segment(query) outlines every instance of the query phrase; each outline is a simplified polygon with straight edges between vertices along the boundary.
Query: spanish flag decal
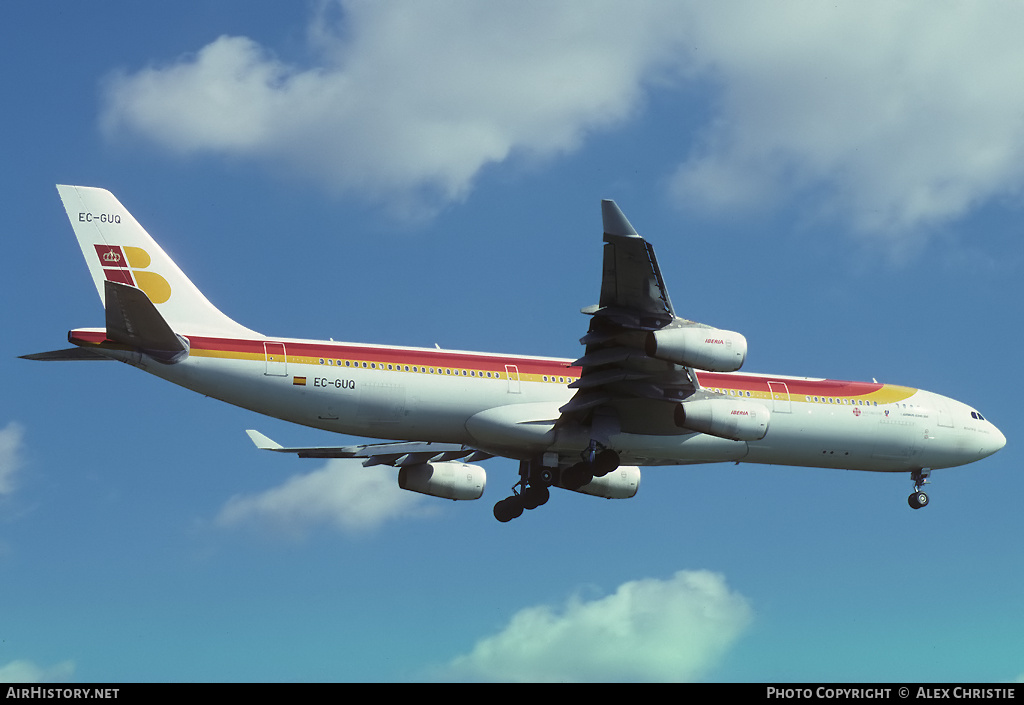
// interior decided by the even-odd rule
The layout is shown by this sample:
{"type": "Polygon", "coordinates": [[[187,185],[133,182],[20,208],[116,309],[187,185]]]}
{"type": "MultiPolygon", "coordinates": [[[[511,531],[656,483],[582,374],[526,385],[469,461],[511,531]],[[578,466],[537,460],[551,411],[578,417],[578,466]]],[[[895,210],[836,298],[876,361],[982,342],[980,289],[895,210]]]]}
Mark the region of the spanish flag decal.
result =
{"type": "Polygon", "coordinates": [[[293,379],[293,385],[302,386],[306,386],[306,377],[302,377],[295,376],[293,379]]]}

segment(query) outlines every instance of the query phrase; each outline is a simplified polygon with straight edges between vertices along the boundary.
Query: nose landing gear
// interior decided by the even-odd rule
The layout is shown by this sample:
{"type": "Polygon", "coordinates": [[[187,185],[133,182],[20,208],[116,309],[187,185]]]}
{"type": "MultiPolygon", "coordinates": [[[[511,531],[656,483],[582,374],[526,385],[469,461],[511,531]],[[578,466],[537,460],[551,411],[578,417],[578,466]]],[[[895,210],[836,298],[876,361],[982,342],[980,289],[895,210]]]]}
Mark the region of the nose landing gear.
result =
{"type": "Polygon", "coordinates": [[[928,505],[929,499],[928,495],[922,491],[917,491],[908,496],[908,503],[911,508],[918,509],[928,505]]]}
{"type": "Polygon", "coordinates": [[[918,509],[927,506],[929,502],[929,496],[920,488],[925,484],[929,484],[928,478],[930,474],[930,470],[926,469],[912,471],[911,478],[915,484],[914,492],[908,498],[908,503],[911,508],[918,509]]]}

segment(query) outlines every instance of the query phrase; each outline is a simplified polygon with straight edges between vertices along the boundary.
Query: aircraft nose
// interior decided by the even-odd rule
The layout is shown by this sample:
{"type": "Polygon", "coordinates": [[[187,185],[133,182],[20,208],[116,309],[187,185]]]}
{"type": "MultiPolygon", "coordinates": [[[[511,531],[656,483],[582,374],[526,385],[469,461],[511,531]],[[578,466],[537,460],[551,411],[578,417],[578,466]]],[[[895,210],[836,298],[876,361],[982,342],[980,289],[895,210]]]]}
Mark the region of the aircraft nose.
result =
{"type": "Polygon", "coordinates": [[[1003,448],[1006,443],[1006,439],[1003,433],[992,424],[990,431],[982,452],[985,457],[993,454],[1003,448]]]}

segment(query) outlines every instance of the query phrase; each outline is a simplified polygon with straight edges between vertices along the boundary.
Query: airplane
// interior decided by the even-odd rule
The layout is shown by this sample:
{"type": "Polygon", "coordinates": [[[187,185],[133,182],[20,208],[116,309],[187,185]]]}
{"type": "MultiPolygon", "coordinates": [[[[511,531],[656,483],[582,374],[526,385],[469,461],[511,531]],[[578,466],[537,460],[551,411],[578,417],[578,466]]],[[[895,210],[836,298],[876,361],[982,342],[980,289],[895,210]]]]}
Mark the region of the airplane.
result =
{"type": "Polygon", "coordinates": [[[677,316],[652,246],[638,234],[614,201],[603,200],[603,270],[598,304],[582,309],[590,321],[578,360],[263,336],[231,319],[212,305],[111,192],[91,186],[56,186],[105,309],[105,326],[70,330],[71,348],[22,356],[34,360],[118,360],[186,388],[262,414],[327,431],[382,440],[379,444],[285,448],[254,429],[246,432],[258,449],[313,458],[357,458],[366,466],[395,466],[400,488],[451,500],[479,500],[486,486],[486,471],[477,463],[496,456],[519,460],[519,477],[508,496],[494,504],[493,516],[504,523],[546,503],[554,487],[613,500],[635,497],[640,483],[640,467],[733,462],[908,473],[915,487],[907,503],[916,510],[930,503],[923,489],[933,470],[964,465],[992,455],[1006,444],[1005,436],[973,407],[939,394],[899,385],[739,372],[748,351],[745,336],[677,316]]]}

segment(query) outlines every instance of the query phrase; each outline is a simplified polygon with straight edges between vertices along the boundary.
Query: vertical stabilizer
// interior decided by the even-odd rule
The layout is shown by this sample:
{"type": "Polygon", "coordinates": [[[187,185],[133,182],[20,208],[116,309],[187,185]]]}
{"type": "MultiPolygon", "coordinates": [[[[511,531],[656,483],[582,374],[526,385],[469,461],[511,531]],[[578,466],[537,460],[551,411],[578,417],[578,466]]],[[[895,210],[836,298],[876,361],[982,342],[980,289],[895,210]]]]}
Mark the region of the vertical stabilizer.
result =
{"type": "Polygon", "coordinates": [[[187,335],[252,336],[259,334],[235,322],[212,305],[145,230],[109,191],[92,187],[57,185],[58,190],[101,299],[106,307],[106,281],[134,287],[144,292],[161,316],[174,331],[187,335]]]}

